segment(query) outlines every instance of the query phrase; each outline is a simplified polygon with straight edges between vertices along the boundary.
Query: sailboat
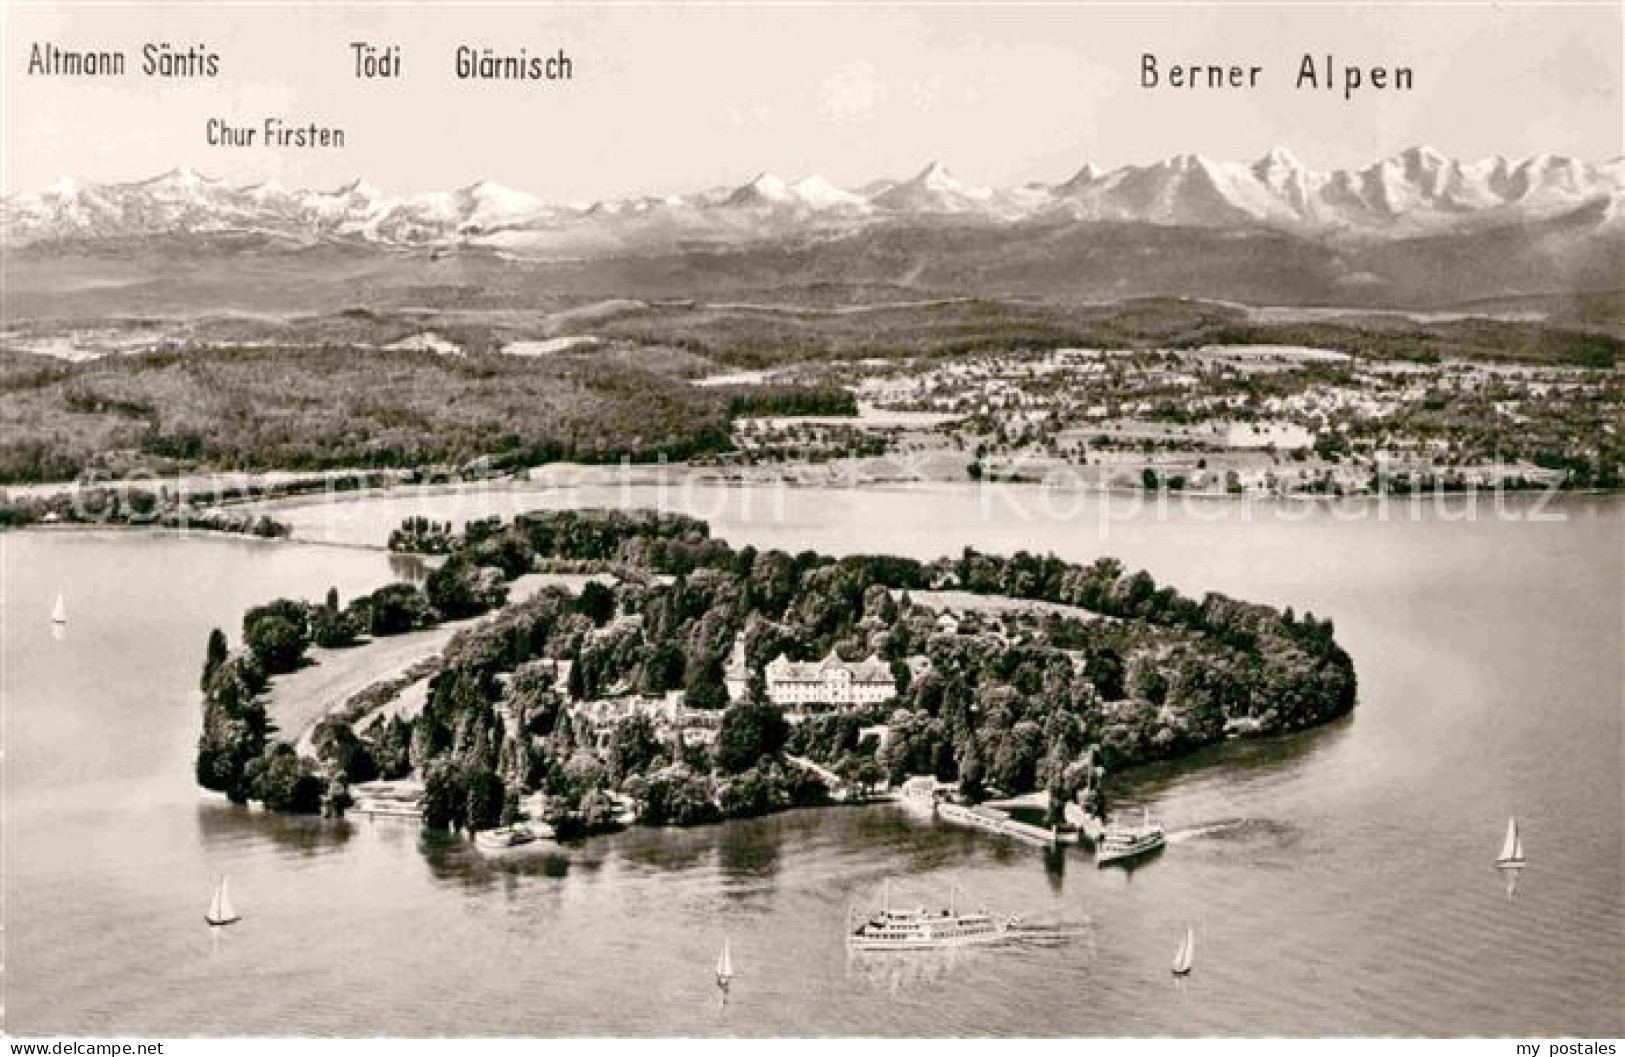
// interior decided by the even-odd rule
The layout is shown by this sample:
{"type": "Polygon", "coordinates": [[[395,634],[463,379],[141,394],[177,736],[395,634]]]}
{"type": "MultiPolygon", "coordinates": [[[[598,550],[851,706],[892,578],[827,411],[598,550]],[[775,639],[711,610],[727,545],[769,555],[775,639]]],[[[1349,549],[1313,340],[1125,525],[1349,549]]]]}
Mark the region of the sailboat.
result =
{"type": "Polygon", "coordinates": [[[1525,858],[1517,823],[1515,818],[1509,818],[1508,825],[1503,845],[1497,861],[1498,868],[1521,868],[1526,865],[1525,858]]]}
{"type": "Polygon", "coordinates": [[[1192,968],[1194,957],[1194,931],[1193,927],[1188,926],[1185,936],[1176,953],[1172,966],[1172,973],[1177,976],[1184,976],[1189,974],[1192,968]]]}
{"type": "Polygon", "coordinates": [[[51,614],[51,623],[55,625],[65,625],[67,622],[67,618],[64,595],[59,591],[53,608],[51,614]]]}
{"type": "Polygon", "coordinates": [[[236,912],[230,897],[228,878],[222,874],[215,890],[206,917],[208,924],[216,927],[228,925],[241,919],[236,912]]]}
{"type": "Polygon", "coordinates": [[[725,1001],[726,999],[734,973],[732,965],[729,942],[725,939],[723,948],[719,956],[715,972],[717,985],[725,1001]]]}

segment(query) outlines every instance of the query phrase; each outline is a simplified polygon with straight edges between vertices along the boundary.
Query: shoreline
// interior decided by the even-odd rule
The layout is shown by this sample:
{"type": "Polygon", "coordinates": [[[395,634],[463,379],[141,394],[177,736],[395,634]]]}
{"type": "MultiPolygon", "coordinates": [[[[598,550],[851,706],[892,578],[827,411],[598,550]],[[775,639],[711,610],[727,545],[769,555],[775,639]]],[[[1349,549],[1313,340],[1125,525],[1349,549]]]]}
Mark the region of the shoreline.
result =
{"type": "MultiPolygon", "coordinates": [[[[1256,519],[1297,518],[1319,511],[1339,521],[1400,520],[1421,521],[1428,510],[1439,511],[1443,520],[1481,521],[1477,516],[1461,517],[1461,510],[1486,504],[1485,520],[1499,513],[1508,520],[1564,520],[1563,508],[1583,509],[1625,500],[1625,489],[1546,489],[1412,492],[1353,495],[1228,495],[1181,491],[1149,492],[1133,489],[1057,489],[1034,483],[922,481],[820,485],[765,481],[760,488],[784,487],[805,492],[834,489],[878,493],[954,493],[1064,496],[1069,501],[1099,503],[1099,514],[1117,523],[1138,514],[1173,513],[1189,499],[1192,518],[1228,518],[1236,511],[1245,523],[1256,519]]],[[[747,495],[758,488],[755,482],[723,481],[687,474],[675,479],[653,477],[624,481],[530,482],[515,479],[321,493],[242,502],[261,514],[394,500],[467,500],[474,504],[483,496],[505,496],[515,505],[512,511],[473,509],[443,515],[457,521],[523,512],[525,496],[568,495],[593,488],[656,489],[710,488],[747,495]]],[[[117,533],[242,541],[259,545],[319,547],[413,558],[433,567],[436,556],[391,551],[386,544],[344,538],[293,524],[287,534],[267,537],[195,526],[66,521],[0,525],[0,540],[10,533],[95,535],[117,533]]],[[[623,502],[610,502],[611,509],[649,508],[681,513],[683,506],[671,495],[640,503],[628,494],[623,502]]],[[[1049,520],[1064,521],[1084,513],[1075,508],[1069,512],[1044,512],[1049,520]]],[[[583,497],[580,506],[604,507],[603,497],[583,497]]]]}
{"type": "MultiPolygon", "coordinates": [[[[602,463],[556,462],[487,477],[419,483],[405,481],[345,489],[298,488],[278,494],[231,494],[212,506],[223,508],[253,507],[264,510],[306,506],[323,501],[340,502],[400,494],[453,495],[475,490],[563,489],[606,486],[649,487],[700,484],[726,488],[781,487],[801,489],[837,488],[859,490],[925,486],[1027,488],[1075,494],[1146,498],[1179,497],[1223,502],[1384,500],[1489,495],[1625,496],[1625,485],[1614,488],[1533,485],[1516,489],[1493,486],[1347,492],[1342,494],[1302,491],[1224,491],[1208,489],[1151,489],[1077,479],[1063,482],[1022,474],[986,477],[913,475],[886,477],[847,472],[846,467],[857,467],[856,461],[772,463],[774,471],[756,474],[683,461],[602,463]]],[[[188,487],[210,476],[205,471],[165,476],[91,482],[64,481],[0,484],[0,494],[43,502],[84,492],[176,486],[190,495],[207,495],[211,489],[188,487]]],[[[222,474],[235,479],[220,485],[222,491],[287,488],[292,471],[270,470],[222,474]]],[[[340,471],[293,478],[293,483],[314,482],[329,476],[338,479],[349,474],[385,471],[340,471]]]]}

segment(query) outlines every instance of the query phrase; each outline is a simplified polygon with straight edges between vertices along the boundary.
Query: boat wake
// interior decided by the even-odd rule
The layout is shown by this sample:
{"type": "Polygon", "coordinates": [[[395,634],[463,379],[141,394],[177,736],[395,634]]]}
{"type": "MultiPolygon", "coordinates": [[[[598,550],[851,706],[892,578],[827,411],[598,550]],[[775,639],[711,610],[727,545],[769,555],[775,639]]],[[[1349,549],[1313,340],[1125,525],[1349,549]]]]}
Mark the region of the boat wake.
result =
{"type": "Polygon", "coordinates": [[[1091,933],[1090,924],[1086,921],[1075,924],[1017,924],[1006,931],[1002,946],[1009,947],[1056,946],[1069,943],[1086,937],[1091,933]]]}
{"type": "Polygon", "coordinates": [[[1246,836],[1256,832],[1274,830],[1277,825],[1266,820],[1243,818],[1224,819],[1200,824],[1168,832],[1166,837],[1167,843],[1180,843],[1191,840],[1214,837],[1229,838],[1246,836]]]}

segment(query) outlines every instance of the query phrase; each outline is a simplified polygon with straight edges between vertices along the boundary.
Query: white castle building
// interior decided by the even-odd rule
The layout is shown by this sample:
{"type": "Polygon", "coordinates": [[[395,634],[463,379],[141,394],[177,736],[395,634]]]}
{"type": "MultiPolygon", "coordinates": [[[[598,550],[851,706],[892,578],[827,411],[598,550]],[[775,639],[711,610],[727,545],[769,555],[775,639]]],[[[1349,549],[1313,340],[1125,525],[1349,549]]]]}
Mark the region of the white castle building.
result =
{"type": "MultiPolygon", "coordinates": [[[[885,702],[896,696],[896,682],[889,665],[874,653],[861,662],[844,662],[833,649],[822,661],[794,662],[782,653],[764,668],[767,697],[773,703],[789,710],[810,711],[841,709],[885,702]]],[[[732,660],[725,672],[725,683],[731,700],[740,700],[747,694],[750,676],[742,637],[736,638],[732,660]]]]}

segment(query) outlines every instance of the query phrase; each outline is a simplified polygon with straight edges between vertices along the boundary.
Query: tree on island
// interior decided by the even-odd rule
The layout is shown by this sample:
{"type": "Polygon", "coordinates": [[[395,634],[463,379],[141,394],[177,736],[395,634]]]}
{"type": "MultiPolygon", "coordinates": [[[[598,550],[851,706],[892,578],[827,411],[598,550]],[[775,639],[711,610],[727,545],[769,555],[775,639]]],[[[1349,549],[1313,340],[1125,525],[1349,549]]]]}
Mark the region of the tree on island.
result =
{"type": "Polygon", "coordinates": [[[576,610],[591,619],[595,625],[602,626],[614,616],[616,608],[616,599],[612,590],[596,580],[589,580],[583,586],[575,602],[576,610]]]}
{"type": "Polygon", "coordinates": [[[973,803],[978,802],[986,796],[986,772],[981,752],[973,735],[967,740],[959,761],[959,788],[963,798],[973,803]]]}
{"type": "Polygon", "coordinates": [[[268,674],[277,674],[292,671],[298,666],[310,641],[307,606],[304,602],[288,599],[280,599],[249,610],[243,618],[243,640],[268,674]]]}
{"type": "Polygon", "coordinates": [[[612,783],[618,784],[631,775],[645,772],[664,755],[664,747],[652,722],[648,716],[640,714],[631,717],[617,725],[611,736],[607,761],[608,773],[612,783]]]}
{"type": "Polygon", "coordinates": [[[764,701],[750,699],[732,705],[724,712],[715,747],[714,758],[717,767],[724,773],[735,774],[748,770],[764,757],[778,754],[784,747],[790,735],[789,725],[779,707],[764,701]]]}
{"type": "Polygon", "coordinates": [[[579,647],[573,650],[571,655],[566,686],[567,693],[570,699],[579,701],[585,699],[586,695],[585,676],[581,661],[581,653],[579,647]]]}
{"type": "Polygon", "coordinates": [[[506,792],[504,783],[494,770],[482,767],[473,770],[468,776],[465,784],[467,789],[465,819],[467,827],[472,831],[493,828],[501,823],[506,792]]]}
{"type": "Polygon", "coordinates": [[[378,777],[378,768],[368,743],[356,735],[349,724],[334,717],[319,722],[313,734],[312,741],[318,759],[326,765],[330,773],[350,784],[372,781],[378,777]]]}
{"type": "Polygon", "coordinates": [[[397,583],[377,589],[365,599],[369,620],[368,632],[374,636],[394,635],[429,626],[433,621],[432,610],[424,594],[411,584],[397,583]]]}
{"type": "Polygon", "coordinates": [[[720,660],[713,660],[708,663],[691,669],[685,694],[685,705],[690,708],[716,711],[728,707],[728,696],[724,680],[724,672],[720,660]]]}
{"type": "Polygon", "coordinates": [[[467,790],[458,767],[449,759],[437,758],[424,767],[424,791],[422,799],[423,819],[425,825],[434,829],[459,827],[463,824],[468,800],[467,790]]]}
{"type": "Polygon", "coordinates": [[[357,628],[350,615],[337,609],[323,606],[314,610],[310,618],[311,640],[314,645],[327,649],[337,649],[347,647],[354,644],[357,637],[357,628]]]}
{"type": "Polygon", "coordinates": [[[222,663],[226,660],[229,653],[228,643],[224,634],[218,627],[211,631],[206,648],[206,657],[200,681],[200,688],[207,690],[211,680],[222,663]]]}
{"type": "Polygon", "coordinates": [[[311,814],[320,812],[327,785],[315,772],[309,761],[300,759],[291,745],[279,743],[266,754],[252,761],[245,772],[253,797],[262,801],[267,810],[311,814]]]}

